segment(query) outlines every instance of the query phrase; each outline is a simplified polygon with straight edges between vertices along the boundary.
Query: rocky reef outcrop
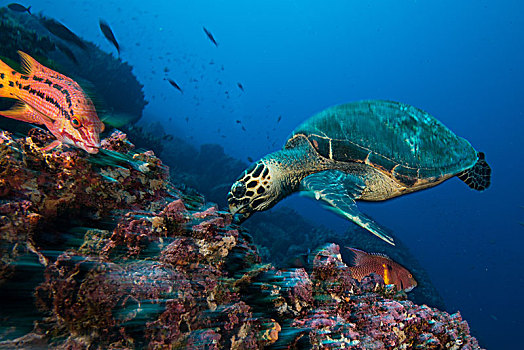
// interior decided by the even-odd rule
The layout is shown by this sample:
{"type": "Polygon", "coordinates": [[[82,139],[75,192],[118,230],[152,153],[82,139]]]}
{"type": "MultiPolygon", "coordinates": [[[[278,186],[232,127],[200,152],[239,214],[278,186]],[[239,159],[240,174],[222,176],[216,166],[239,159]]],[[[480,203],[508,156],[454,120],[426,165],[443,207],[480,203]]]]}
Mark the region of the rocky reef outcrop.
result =
{"type": "Polygon", "coordinates": [[[184,191],[169,182],[169,169],[150,151],[137,152],[123,133],[116,132],[103,142],[103,149],[98,155],[89,155],[78,149],[60,148],[45,153],[38,148],[52,137],[46,132],[35,130],[22,139],[5,132],[0,133],[0,310],[0,348],[39,347],[78,349],[132,348],[251,349],[267,348],[428,349],[478,349],[479,345],[459,313],[451,314],[406,300],[406,296],[374,275],[369,276],[360,283],[353,279],[337,244],[323,244],[310,253],[303,268],[285,268],[263,263],[250,235],[245,228],[235,225],[230,214],[220,210],[194,191],[184,191]],[[10,321],[17,315],[23,315],[18,323],[10,321]]]}
{"type": "MultiPolygon", "coordinates": [[[[242,224],[249,230],[258,248],[259,254],[264,262],[280,267],[300,264],[303,258],[311,249],[327,242],[333,242],[343,247],[350,246],[370,252],[378,252],[386,254],[409,269],[420,285],[409,293],[409,299],[419,304],[423,303],[441,309],[445,309],[444,301],[432,283],[430,277],[410,251],[402,242],[400,237],[395,236],[396,246],[394,247],[380,240],[369,236],[369,232],[349,222],[347,232],[338,233],[310,222],[293,209],[285,207],[258,213],[242,224]]],[[[147,126],[130,128],[128,134],[139,147],[152,148],[172,170],[170,174],[171,181],[181,188],[195,188],[206,197],[208,201],[216,203],[219,208],[227,208],[226,196],[233,182],[249,165],[226,154],[222,146],[215,144],[204,144],[197,148],[178,137],[167,134],[160,123],[154,123],[147,126]]],[[[348,249],[341,249],[344,262],[352,261],[352,255],[348,249]]]]}

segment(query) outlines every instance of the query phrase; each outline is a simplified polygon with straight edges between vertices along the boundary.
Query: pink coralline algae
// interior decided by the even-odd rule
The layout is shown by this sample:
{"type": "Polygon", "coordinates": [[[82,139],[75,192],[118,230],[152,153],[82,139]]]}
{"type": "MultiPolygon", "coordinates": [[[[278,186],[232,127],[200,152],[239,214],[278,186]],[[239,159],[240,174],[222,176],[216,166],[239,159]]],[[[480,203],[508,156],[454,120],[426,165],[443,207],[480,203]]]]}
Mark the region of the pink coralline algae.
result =
{"type": "Polygon", "coordinates": [[[33,330],[17,338],[0,334],[0,347],[48,347],[70,349],[142,348],[235,349],[285,348],[352,349],[479,349],[479,345],[458,313],[453,315],[406,300],[405,294],[387,285],[375,274],[358,282],[352,278],[349,268],[342,260],[339,245],[328,244],[311,253],[304,268],[277,269],[269,264],[264,265],[246,230],[232,223],[232,215],[206,202],[203,197],[178,190],[168,180],[168,169],[150,152],[134,153],[124,134],[116,133],[102,144],[107,148],[94,158],[77,150],[57,149],[51,153],[39,151],[38,144],[45,141],[46,133],[34,132],[29,138],[17,139],[6,133],[0,134],[0,209],[1,241],[0,279],[7,287],[19,270],[23,256],[34,256],[41,268],[34,270],[42,276],[32,288],[40,314],[33,319],[33,330]]]}
{"type": "MultiPolygon", "coordinates": [[[[59,149],[52,152],[41,151],[40,147],[51,142],[53,135],[39,129],[33,129],[28,137],[15,139],[8,133],[2,130],[0,140],[0,183],[0,229],[2,233],[0,240],[0,283],[13,272],[13,266],[17,259],[28,251],[36,251],[38,243],[33,235],[36,230],[41,230],[45,227],[51,231],[57,219],[71,217],[87,222],[103,217],[116,210],[143,209],[148,210],[155,205],[163,205],[170,196],[167,169],[155,156],[138,153],[130,155],[113,152],[103,157],[91,158],[86,154],[73,149],[59,149]],[[98,164],[92,161],[98,159],[98,164]]],[[[44,256],[40,254],[40,258],[45,260],[44,256]]]]}

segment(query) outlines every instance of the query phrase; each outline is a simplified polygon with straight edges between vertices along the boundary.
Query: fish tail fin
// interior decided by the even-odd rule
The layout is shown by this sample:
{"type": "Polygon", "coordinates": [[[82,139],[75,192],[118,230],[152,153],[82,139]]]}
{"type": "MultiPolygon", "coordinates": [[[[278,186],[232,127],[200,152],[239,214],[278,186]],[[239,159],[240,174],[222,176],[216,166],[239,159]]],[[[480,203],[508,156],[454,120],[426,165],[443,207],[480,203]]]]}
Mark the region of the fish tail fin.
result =
{"type": "Polygon", "coordinates": [[[490,185],[491,181],[491,169],[487,162],[486,162],[484,153],[478,151],[478,159],[474,166],[457,174],[457,177],[464,182],[471,188],[480,191],[487,189],[490,185]]]}
{"type": "Polygon", "coordinates": [[[13,94],[15,82],[16,80],[13,75],[14,70],[11,67],[1,60],[0,61],[0,97],[15,98],[17,97],[13,94]]]}
{"type": "Polygon", "coordinates": [[[30,6],[26,8],[28,9],[27,10],[28,14],[32,15],[31,10],[30,12],[31,6],[30,6]]]}

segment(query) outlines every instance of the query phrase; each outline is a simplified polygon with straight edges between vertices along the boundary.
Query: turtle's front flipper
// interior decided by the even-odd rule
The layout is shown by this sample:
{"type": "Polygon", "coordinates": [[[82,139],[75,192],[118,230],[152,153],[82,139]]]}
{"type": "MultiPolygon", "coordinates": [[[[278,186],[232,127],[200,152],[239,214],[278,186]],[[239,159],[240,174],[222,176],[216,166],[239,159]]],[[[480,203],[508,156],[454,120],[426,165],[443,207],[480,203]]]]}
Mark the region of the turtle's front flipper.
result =
{"type": "Polygon", "coordinates": [[[309,175],[301,181],[300,188],[305,194],[313,196],[317,200],[322,200],[330,205],[327,207],[339,215],[349,219],[361,227],[366,229],[378,237],[390,244],[394,245],[393,239],[375,222],[370,218],[361,213],[356,206],[355,199],[359,197],[365,187],[363,180],[357,176],[334,170],[329,170],[309,175]]]}

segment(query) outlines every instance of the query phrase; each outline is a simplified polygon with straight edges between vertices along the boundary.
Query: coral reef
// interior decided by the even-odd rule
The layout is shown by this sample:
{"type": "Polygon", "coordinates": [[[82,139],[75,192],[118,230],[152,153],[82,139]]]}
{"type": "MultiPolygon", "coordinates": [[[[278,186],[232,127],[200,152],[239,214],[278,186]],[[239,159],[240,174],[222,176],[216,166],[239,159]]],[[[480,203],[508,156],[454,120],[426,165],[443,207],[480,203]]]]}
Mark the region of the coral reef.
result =
{"type": "MultiPolygon", "coordinates": [[[[51,142],[54,138],[51,134],[40,129],[33,129],[27,138],[13,139],[9,133],[4,131],[0,132],[0,211],[1,215],[0,228],[2,232],[0,239],[0,284],[9,274],[14,262],[28,250],[35,251],[35,244],[53,240],[52,234],[57,223],[72,225],[76,219],[85,223],[107,215],[113,211],[133,208],[147,210],[163,204],[170,196],[167,180],[168,174],[167,168],[153,155],[147,152],[128,156],[107,150],[97,157],[89,157],[83,152],[65,148],[51,153],[41,152],[40,147],[51,142]],[[33,234],[37,229],[41,231],[45,228],[49,233],[44,237],[37,237],[41,242],[37,241],[33,234]],[[109,166],[103,164],[119,165],[109,166]]],[[[105,141],[105,145],[127,144],[118,138],[122,135],[116,132],[113,137],[105,141]]],[[[39,255],[42,261],[48,260],[44,256],[39,255]]]]}
{"type": "MultiPolygon", "coordinates": [[[[105,150],[94,156],[76,149],[59,148],[51,152],[41,152],[38,147],[50,137],[48,133],[36,129],[25,138],[17,138],[6,132],[0,133],[0,209],[3,289],[16,282],[12,277],[24,264],[22,256],[34,256],[41,269],[32,272],[42,274],[31,287],[41,314],[32,316],[33,329],[23,335],[16,332],[16,325],[0,328],[0,348],[33,347],[76,348],[181,348],[204,349],[313,348],[383,349],[392,348],[478,349],[479,345],[458,313],[452,315],[405,299],[406,295],[372,275],[358,283],[343,260],[338,244],[325,244],[309,254],[303,268],[277,268],[270,264],[263,264],[250,236],[245,229],[232,223],[232,216],[207,203],[204,197],[177,189],[169,181],[168,170],[152,152],[135,152],[124,134],[117,132],[103,142],[105,150]]],[[[32,299],[28,299],[17,308],[33,308],[32,299]]],[[[0,310],[12,301],[2,298],[0,302],[0,310]]],[[[9,316],[0,311],[0,320],[9,316]]]]}

